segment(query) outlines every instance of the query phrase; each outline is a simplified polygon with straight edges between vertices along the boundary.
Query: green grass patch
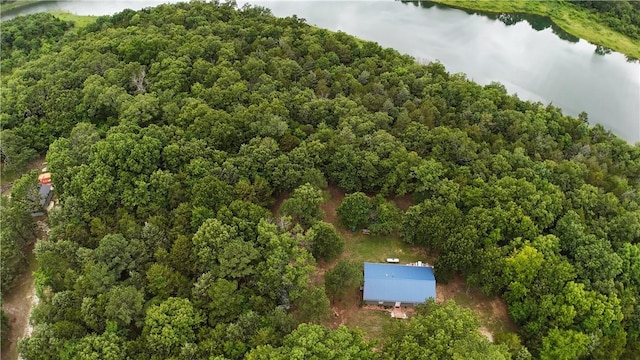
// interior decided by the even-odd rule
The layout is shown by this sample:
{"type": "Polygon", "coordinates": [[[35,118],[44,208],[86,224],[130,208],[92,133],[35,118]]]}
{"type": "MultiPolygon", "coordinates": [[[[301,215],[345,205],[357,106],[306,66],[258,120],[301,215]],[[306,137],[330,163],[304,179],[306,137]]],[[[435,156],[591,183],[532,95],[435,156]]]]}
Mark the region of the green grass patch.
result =
{"type": "Polygon", "coordinates": [[[498,13],[522,13],[539,15],[548,17],[557,25],[568,33],[588,41],[611,49],[640,60],[640,41],[632,39],[620,33],[613,30],[601,22],[597,15],[589,12],[558,1],[525,1],[461,0],[433,0],[433,2],[456,8],[498,13]]]}
{"type": "MultiPolygon", "coordinates": [[[[375,235],[362,235],[360,231],[352,232],[339,225],[335,210],[344,197],[344,193],[338,189],[332,188],[325,194],[327,201],[323,206],[326,215],[325,221],[332,223],[342,235],[345,242],[344,251],[339,258],[330,263],[322,263],[323,271],[329,270],[340,259],[345,259],[361,264],[365,262],[385,263],[387,258],[398,258],[402,264],[421,261],[433,264],[436,256],[423,248],[403,242],[398,233],[387,236],[375,235]]],[[[360,307],[361,299],[361,291],[354,288],[348,292],[343,300],[331,304],[337,315],[324,322],[326,326],[335,327],[341,324],[361,329],[367,339],[384,342],[387,333],[394,322],[403,321],[391,317],[389,312],[360,307]]],[[[458,279],[459,283],[448,285],[445,300],[451,299],[460,305],[474,311],[479,318],[481,324],[494,334],[516,331],[516,327],[510,322],[505,308],[498,300],[490,299],[483,295],[479,289],[465,289],[462,279],[458,279]]]]}
{"type": "Polygon", "coordinates": [[[393,321],[402,321],[397,319],[393,319],[388,312],[368,310],[370,311],[361,311],[355,316],[350,317],[346,323],[346,325],[353,328],[356,327],[363,331],[367,339],[372,340],[374,339],[379,341],[383,341],[387,332],[393,321]]]}
{"type": "Polygon", "coordinates": [[[492,305],[490,300],[480,293],[478,289],[470,289],[466,291],[459,291],[453,298],[454,302],[462,307],[473,310],[480,320],[481,326],[485,327],[493,334],[512,332],[516,330],[515,325],[509,321],[506,321],[503,317],[495,316],[492,311],[492,305]]]}
{"type": "Polygon", "coordinates": [[[401,263],[415,262],[420,260],[425,262],[426,260],[423,252],[402,241],[398,236],[355,235],[350,238],[346,239],[345,248],[348,253],[345,257],[356,262],[372,262],[385,263],[387,258],[398,258],[401,263]]]}
{"type": "Polygon", "coordinates": [[[43,2],[45,1],[43,0],[17,0],[19,1],[14,1],[1,4],[0,5],[0,12],[3,13],[16,10],[36,3],[43,2]]]}
{"type": "Polygon", "coordinates": [[[92,16],[78,15],[74,14],[64,11],[50,11],[49,13],[62,20],[67,21],[72,21],[77,28],[81,28],[86,26],[94,22],[97,18],[97,16],[92,16]]]}

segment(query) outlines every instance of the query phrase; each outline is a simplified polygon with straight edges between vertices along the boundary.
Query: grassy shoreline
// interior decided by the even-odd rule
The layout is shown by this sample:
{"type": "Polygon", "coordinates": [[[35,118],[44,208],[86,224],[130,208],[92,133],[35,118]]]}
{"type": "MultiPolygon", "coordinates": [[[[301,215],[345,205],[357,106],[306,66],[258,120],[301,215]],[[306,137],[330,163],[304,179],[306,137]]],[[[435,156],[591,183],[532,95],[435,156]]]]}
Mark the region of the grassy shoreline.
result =
{"type": "MultiPolygon", "coordinates": [[[[96,20],[98,16],[88,15],[77,15],[67,11],[61,10],[52,10],[47,12],[62,20],[67,21],[72,21],[78,29],[79,28],[83,27],[96,20]]],[[[2,4],[0,6],[0,13],[4,14],[8,12],[17,12],[21,9],[29,6],[35,4],[40,3],[47,2],[47,0],[18,0],[18,1],[2,4]]]]}
{"type": "Polygon", "coordinates": [[[640,41],[632,39],[611,29],[607,26],[602,24],[595,15],[583,10],[577,9],[556,1],[518,1],[466,0],[431,0],[436,3],[456,8],[496,13],[524,13],[544,16],[548,17],[558,26],[568,33],[595,44],[600,45],[634,58],[640,59],[640,41]]]}
{"type": "Polygon", "coordinates": [[[21,0],[19,1],[11,2],[3,4],[0,4],[0,13],[10,12],[34,4],[41,2],[44,2],[44,0],[21,0]]]}

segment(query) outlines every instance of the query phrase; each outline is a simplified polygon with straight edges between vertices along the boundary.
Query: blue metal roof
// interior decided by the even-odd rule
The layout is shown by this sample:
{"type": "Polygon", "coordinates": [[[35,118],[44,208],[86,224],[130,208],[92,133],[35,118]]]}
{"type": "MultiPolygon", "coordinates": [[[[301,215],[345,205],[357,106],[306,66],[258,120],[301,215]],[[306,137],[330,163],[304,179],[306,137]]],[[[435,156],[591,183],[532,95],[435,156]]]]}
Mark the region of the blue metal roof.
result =
{"type": "Polygon", "coordinates": [[[428,298],[436,298],[436,281],[431,267],[390,264],[372,263],[364,263],[364,292],[363,297],[365,301],[377,301],[411,303],[423,303],[428,298]]]}

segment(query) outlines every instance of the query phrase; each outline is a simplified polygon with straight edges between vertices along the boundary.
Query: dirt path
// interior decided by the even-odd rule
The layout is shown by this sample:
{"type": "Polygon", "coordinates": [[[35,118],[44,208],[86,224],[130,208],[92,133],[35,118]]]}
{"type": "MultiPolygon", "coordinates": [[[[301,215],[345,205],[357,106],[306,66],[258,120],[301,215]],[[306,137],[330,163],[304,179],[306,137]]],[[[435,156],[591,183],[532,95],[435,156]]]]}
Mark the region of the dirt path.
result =
{"type": "MultiPolygon", "coordinates": [[[[32,309],[38,302],[38,298],[35,294],[34,273],[37,268],[37,263],[34,252],[35,242],[29,247],[29,254],[27,260],[29,265],[25,272],[20,276],[11,290],[3,299],[2,307],[9,320],[10,327],[9,336],[9,343],[6,349],[2,349],[1,360],[19,360],[18,345],[19,340],[29,335],[32,331],[29,321],[32,309]]],[[[46,219],[37,221],[38,241],[42,241],[48,239],[49,229],[46,223],[46,219]]]]}
{"type": "MultiPolygon", "coordinates": [[[[32,329],[29,323],[32,308],[37,304],[38,299],[35,294],[34,273],[37,268],[37,262],[33,250],[35,246],[35,242],[29,246],[27,258],[28,266],[24,273],[19,276],[11,290],[3,298],[2,308],[8,318],[10,327],[7,347],[2,349],[0,356],[0,360],[19,360],[18,345],[19,340],[30,335],[32,329]]],[[[45,216],[36,222],[37,232],[38,236],[36,242],[48,239],[50,229],[47,224],[47,219],[45,216]]],[[[32,170],[38,170],[43,169],[46,165],[46,155],[42,155],[29,163],[22,173],[26,173],[32,170]]],[[[5,181],[10,179],[3,179],[0,189],[1,195],[10,196],[13,181],[5,181]]]]}
{"type": "Polygon", "coordinates": [[[19,277],[12,289],[3,300],[2,308],[9,319],[10,328],[9,335],[9,344],[1,356],[1,360],[15,360],[19,358],[17,345],[19,340],[26,336],[29,327],[28,320],[30,316],[35,297],[34,278],[33,274],[36,269],[37,263],[35,260],[35,255],[32,251],[28,258],[29,266],[27,270],[19,277]]]}
{"type": "Polygon", "coordinates": [[[340,230],[340,228],[336,212],[336,208],[340,205],[345,196],[345,192],[333,185],[330,185],[328,188],[330,199],[322,204],[321,207],[325,214],[324,221],[333,224],[336,228],[340,230]]]}
{"type": "Polygon", "coordinates": [[[9,196],[10,198],[11,187],[12,189],[13,182],[11,182],[4,184],[0,185],[0,194],[5,196],[9,196]]]}

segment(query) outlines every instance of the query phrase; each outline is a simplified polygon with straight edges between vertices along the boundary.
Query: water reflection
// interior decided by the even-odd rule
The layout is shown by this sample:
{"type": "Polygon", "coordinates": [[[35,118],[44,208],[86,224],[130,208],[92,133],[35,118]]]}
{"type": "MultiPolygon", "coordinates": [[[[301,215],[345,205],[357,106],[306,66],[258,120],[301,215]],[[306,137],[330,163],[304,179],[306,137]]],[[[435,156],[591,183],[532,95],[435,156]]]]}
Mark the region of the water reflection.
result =
{"type": "Polygon", "coordinates": [[[518,22],[525,21],[536,31],[541,31],[550,28],[554,34],[563,40],[575,43],[579,42],[579,38],[568,33],[552,22],[550,18],[544,16],[528,14],[512,13],[514,14],[500,14],[496,16],[493,14],[481,14],[489,17],[489,18],[498,20],[509,26],[517,24],[518,22]]]}
{"type": "MultiPolygon", "coordinates": [[[[616,51],[603,57],[594,53],[595,46],[583,40],[573,42],[561,40],[553,25],[530,17],[513,17],[491,20],[485,15],[469,15],[465,12],[427,2],[416,2],[411,5],[389,0],[353,0],[347,1],[321,0],[292,1],[288,0],[237,0],[239,7],[249,2],[269,8],[275,15],[280,17],[296,15],[307,19],[310,24],[335,31],[341,31],[411,55],[417,59],[440,60],[451,73],[465,72],[471,80],[483,85],[498,81],[512,93],[517,93],[522,99],[553,104],[562,108],[565,114],[576,116],[582,111],[588,112],[590,124],[600,123],[632,144],[640,140],[640,66],[625,62],[625,57],[616,51]],[[504,21],[511,23],[508,27],[504,21]]],[[[69,0],[36,5],[22,9],[21,13],[57,10],[67,11],[81,15],[98,15],[113,14],[126,8],[140,9],[164,2],[176,2],[180,0],[115,0],[103,1],[69,0]]]]}
{"type": "MultiPolygon", "coordinates": [[[[523,21],[529,24],[531,28],[537,31],[541,31],[550,28],[553,33],[560,39],[573,43],[578,43],[580,38],[568,33],[554,23],[549,17],[545,16],[531,14],[517,13],[496,13],[460,8],[455,8],[461,10],[470,15],[479,15],[484,16],[492,20],[496,20],[501,22],[508,26],[512,26],[523,21]]],[[[408,3],[428,9],[435,7],[442,10],[451,9],[452,7],[429,1],[408,1],[402,0],[403,3],[408,3]]],[[[595,53],[601,55],[610,54],[611,50],[605,47],[596,45],[595,53]]]]}
{"type": "Polygon", "coordinates": [[[594,45],[596,46],[595,53],[599,55],[603,55],[610,54],[612,53],[612,49],[599,45],[594,45]]]}

